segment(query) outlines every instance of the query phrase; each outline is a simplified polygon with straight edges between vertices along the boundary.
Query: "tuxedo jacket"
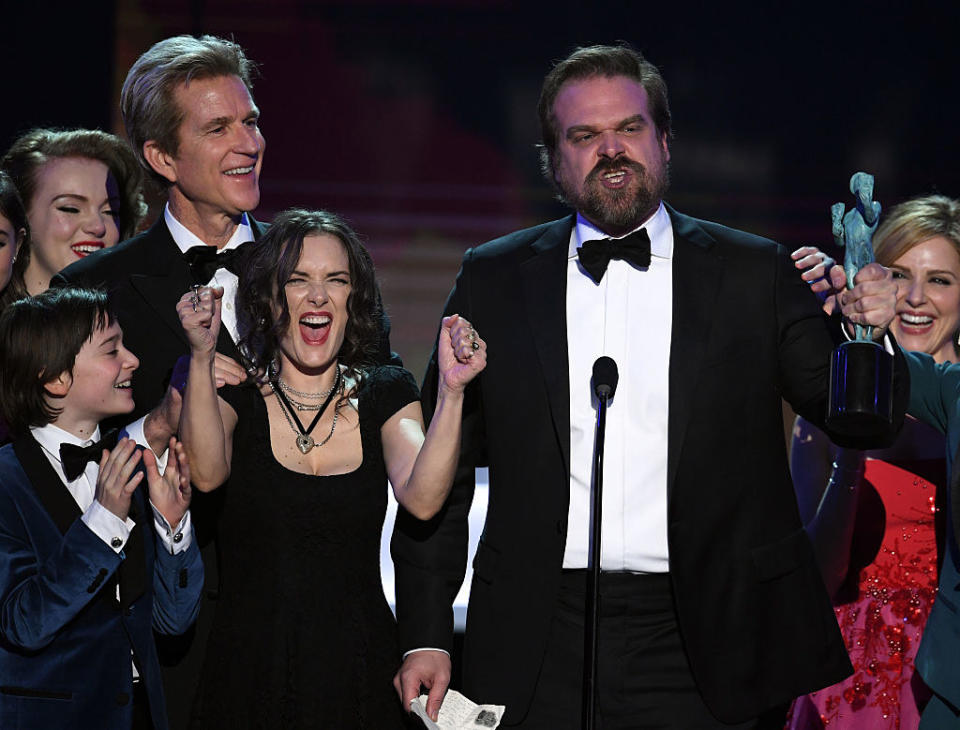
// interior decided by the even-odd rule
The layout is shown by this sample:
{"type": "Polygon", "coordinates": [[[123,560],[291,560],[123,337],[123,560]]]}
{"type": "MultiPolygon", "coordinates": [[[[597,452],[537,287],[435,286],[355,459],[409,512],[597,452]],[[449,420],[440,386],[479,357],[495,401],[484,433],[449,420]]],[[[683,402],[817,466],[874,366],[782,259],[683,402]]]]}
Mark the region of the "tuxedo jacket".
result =
{"type": "Polygon", "coordinates": [[[31,730],[104,728],[129,730],[132,718],[132,656],[136,663],[147,694],[154,728],[168,728],[153,632],[176,633],[185,631],[196,617],[203,581],[203,569],[197,544],[174,556],[163,547],[157,548],[153,517],[142,487],[135,492],[130,516],[137,522],[120,557],[84,524],[79,507],[32,437],[26,436],[0,449],[0,727],[31,730]],[[117,601],[117,575],[121,581],[121,601],[117,601]]]}
{"type": "Polygon", "coordinates": [[[926,624],[916,659],[916,666],[927,685],[954,708],[960,708],[960,543],[960,463],[960,364],[937,364],[929,355],[909,351],[906,356],[910,374],[910,392],[909,413],[939,430],[946,437],[949,480],[947,507],[949,516],[937,596],[926,624]]]}
{"type": "MultiPolygon", "coordinates": [[[[679,628],[694,677],[706,703],[719,720],[732,723],[759,715],[763,710],[839,680],[852,672],[809,540],[801,525],[788,468],[783,434],[781,396],[813,423],[824,424],[830,355],[840,331],[828,321],[782,247],[758,237],[669,211],[674,232],[671,352],[650,355],[669,358],[668,474],[667,479],[669,564],[679,628]]],[[[573,217],[511,234],[467,252],[445,312],[466,315],[488,344],[487,368],[466,390],[461,464],[448,502],[436,519],[423,524],[401,514],[393,538],[401,648],[451,647],[452,603],[463,577],[474,466],[489,466],[489,509],[475,559],[463,657],[464,690],[476,702],[505,704],[514,722],[523,718],[531,701],[558,592],[567,532],[570,467],[569,383],[565,292],[568,249],[573,217]]],[[[432,413],[438,375],[435,353],[422,390],[426,414],[432,413]]],[[[907,392],[900,387],[896,409],[901,420],[907,392]]],[[[900,356],[896,368],[902,383],[904,365],[900,356]]]]}
{"type": "MultiPolygon", "coordinates": [[[[145,414],[162,400],[174,365],[180,356],[189,354],[189,345],[176,312],[176,304],[193,284],[191,273],[162,216],[147,231],[117,245],[75,262],[54,277],[51,286],[68,285],[103,288],[109,292],[111,305],[123,330],[125,346],[140,359],[140,365],[133,375],[132,386],[136,407],[135,412],[107,425],[121,426],[145,414]]],[[[221,327],[217,350],[237,360],[237,349],[226,329],[221,327]]],[[[264,233],[265,227],[248,216],[256,240],[264,233]]]]}

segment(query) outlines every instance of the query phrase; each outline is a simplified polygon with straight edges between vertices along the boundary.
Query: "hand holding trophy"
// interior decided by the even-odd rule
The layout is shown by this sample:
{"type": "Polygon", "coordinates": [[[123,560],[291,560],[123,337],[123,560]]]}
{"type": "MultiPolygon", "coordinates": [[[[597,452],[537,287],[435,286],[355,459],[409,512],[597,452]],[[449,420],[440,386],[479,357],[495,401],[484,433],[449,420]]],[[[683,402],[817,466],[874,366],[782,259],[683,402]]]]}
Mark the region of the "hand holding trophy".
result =
{"type": "MultiPolygon", "coordinates": [[[[878,343],[873,341],[873,328],[867,325],[855,324],[855,339],[842,344],[834,350],[831,363],[827,424],[835,433],[853,435],[885,428],[892,420],[893,357],[878,343]]],[[[857,272],[874,261],[872,237],[878,225],[881,207],[879,202],[873,200],[874,177],[866,173],[858,172],[851,177],[850,190],[856,199],[855,206],[844,214],[845,205],[840,201],[831,207],[833,235],[837,245],[845,249],[844,264],[847,288],[852,290],[857,272]]]]}

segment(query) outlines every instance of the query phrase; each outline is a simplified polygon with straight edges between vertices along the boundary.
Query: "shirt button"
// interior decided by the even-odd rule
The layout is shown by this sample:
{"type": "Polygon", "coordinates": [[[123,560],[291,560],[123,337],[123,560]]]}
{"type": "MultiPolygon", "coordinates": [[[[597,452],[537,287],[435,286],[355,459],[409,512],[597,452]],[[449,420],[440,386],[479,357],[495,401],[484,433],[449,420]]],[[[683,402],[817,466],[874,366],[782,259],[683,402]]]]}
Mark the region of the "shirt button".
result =
{"type": "Polygon", "coordinates": [[[175,543],[179,543],[181,542],[183,537],[182,532],[177,532],[173,537],[173,542],[175,543]]]}
{"type": "Polygon", "coordinates": [[[123,545],[123,540],[119,537],[116,536],[111,539],[110,544],[112,548],[117,549],[121,548],[123,545]]]}

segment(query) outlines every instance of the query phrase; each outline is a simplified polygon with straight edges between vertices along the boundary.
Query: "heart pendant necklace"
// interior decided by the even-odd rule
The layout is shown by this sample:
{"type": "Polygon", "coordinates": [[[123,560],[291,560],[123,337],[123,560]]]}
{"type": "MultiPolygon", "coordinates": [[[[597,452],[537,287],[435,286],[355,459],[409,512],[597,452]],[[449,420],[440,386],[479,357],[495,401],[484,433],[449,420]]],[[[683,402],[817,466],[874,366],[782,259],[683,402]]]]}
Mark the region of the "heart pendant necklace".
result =
{"type": "Polygon", "coordinates": [[[310,434],[335,396],[342,394],[343,386],[342,375],[338,365],[334,365],[337,369],[335,382],[326,399],[307,428],[303,426],[295,410],[281,388],[277,386],[276,378],[271,378],[268,382],[273,393],[281,404],[281,409],[289,425],[296,435],[296,444],[301,453],[306,455],[315,447],[322,446],[329,441],[334,432],[339,414],[339,405],[334,405],[334,413],[330,432],[321,442],[317,443],[310,434]]]}

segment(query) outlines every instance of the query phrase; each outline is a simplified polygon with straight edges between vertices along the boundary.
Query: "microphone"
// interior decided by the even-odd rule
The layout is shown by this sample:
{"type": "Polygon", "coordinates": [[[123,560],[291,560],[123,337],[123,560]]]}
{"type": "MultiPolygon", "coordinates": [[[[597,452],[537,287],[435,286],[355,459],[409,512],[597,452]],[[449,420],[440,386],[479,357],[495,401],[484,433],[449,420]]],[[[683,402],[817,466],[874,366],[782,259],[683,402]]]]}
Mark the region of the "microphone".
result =
{"type": "Polygon", "coordinates": [[[593,368],[593,374],[592,379],[594,391],[598,399],[605,401],[613,397],[618,383],[618,369],[614,360],[607,356],[602,356],[595,361],[593,368]]]}

